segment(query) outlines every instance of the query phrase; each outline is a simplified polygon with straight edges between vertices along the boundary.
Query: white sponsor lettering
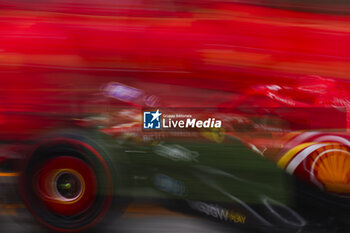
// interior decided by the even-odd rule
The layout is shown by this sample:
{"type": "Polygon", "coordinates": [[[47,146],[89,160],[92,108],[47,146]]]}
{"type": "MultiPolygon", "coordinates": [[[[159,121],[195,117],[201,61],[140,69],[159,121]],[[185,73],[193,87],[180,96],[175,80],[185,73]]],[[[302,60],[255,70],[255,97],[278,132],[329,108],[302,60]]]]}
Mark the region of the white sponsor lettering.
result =
{"type": "Polygon", "coordinates": [[[210,204],[198,201],[191,201],[193,202],[189,202],[189,204],[192,208],[205,214],[209,216],[211,216],[220,220],[227,221],[232,221],[232,222],[244,224],[246,220],[246,216],[243,215],[237,212],[223,208],[218,205],[210,204]]]}
{"type": "Polygon", "coordinates": [[[208,119],[204,121],[202,120],[198,120],[195,118],[187,119],[186,121],[184,120],[173,120],[169,118],[163,118],[162,122],[163,128],[221,128],[222,124],[222,122],[221,120],[217,120],[214,118],[208,118],[208,119]]]}

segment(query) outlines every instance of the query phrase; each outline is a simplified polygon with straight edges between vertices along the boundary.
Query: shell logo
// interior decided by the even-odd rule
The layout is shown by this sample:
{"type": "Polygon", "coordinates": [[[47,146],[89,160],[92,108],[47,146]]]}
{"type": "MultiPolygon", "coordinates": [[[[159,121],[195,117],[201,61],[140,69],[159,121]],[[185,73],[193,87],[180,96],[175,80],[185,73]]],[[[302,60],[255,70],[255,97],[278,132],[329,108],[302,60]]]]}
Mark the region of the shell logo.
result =
{"type": "Polygon", "coordinates": [[[350,194],[350,148],[342,144],[333,142],[325,143],[303,143],[293,148],[283,155],[278,162],[278,165],[287,172],[296,176],[305,181],[313,184],[324,190],[339,194],[350,194]]]}

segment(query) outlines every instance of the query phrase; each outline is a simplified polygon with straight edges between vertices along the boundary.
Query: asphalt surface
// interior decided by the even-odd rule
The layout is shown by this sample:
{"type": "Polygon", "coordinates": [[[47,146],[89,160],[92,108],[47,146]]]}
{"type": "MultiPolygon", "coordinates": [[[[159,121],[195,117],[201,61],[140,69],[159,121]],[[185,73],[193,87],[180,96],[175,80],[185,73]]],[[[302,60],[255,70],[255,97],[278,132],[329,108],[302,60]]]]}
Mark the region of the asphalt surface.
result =
{"type": "MultiPolygon", "coordinates": [[[[122,216],[114,219],[110,219],[109,223],[86,233],[263,233],[283,233],[276,229],[264,229],[264,231],[259,231],[256,229],[238,228],[233,224],[227,224],[204,218],[185,214],[169,210],[158,205],[143,203],[133,203],[127,208],[122,216]]],[[[48,230],[37,224],[31,215],[27,211],[22,204],[9,204],[7,205],[0,205],[0,233],[50,233],[48,230]]],[[[288,231],[288,233],[350,233],[350,228],[336,228],[331,230],[327,229],[307,229],[292,231],[288,231]]]]}
{"type": "MultiPolygon", "coordinates": [[[[109,224],[101,228],[95,230],[95,232],[118,233],[222,233],[233,232],[242,233],[247,232],[225,224],[219,223],[201,218],[170,211],[164,208],[156,206],[144,204],[132,204],[121,217],[114,220],[109,224]]],[[[36,224],[31,217],[21,205],[16,205],[0,206],[0,232],[7,233],[44,233],[48,231],[46,230],[36,224]]]]}
{"type": "MultiPolygon", "coordinates": [[[[257,233],[261,232],[270,233],[268,229],[260,231],[244,228],[238,228],[231,224],[226,224],[199,217],[174,212],[156,205],[144,204],[137,203],[129,206],[121,217],[113,219],[111,219],[110,223],[86,233],[257,233]]],[[[0,233],[49,233],[49,231],[35,223],[36,222],[21,204],[13,204],[8,206],[0,205],[0,233]]],[[[348,233],[350,232],[349,228],[345,229],[338,228],[330,231],[326,229],[310,230],[297,230],[292,233],[348,233]]],[[[274,232],[282,233],[277,230],[271,231],[271,233],[274,232]]]]}

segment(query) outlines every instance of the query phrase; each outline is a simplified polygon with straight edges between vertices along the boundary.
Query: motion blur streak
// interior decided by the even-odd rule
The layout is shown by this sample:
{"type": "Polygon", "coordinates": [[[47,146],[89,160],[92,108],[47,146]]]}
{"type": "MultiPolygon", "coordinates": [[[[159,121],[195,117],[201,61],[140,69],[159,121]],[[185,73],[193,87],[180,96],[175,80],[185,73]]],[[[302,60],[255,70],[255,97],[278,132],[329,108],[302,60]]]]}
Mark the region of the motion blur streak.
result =
{"type": "Polygon", "coordinates": [[[52,231],[75,233],[93,229],[97,232],[215,232],[261,230],[272,232],[338,232],[343,228],[349,230],[350,190],[350,3],[344,0],[140,0],[0,0],[0,225],[4,232],[35,232],[42,227],[52,231]]]}
{"type": "Polygon", "coordinates": [[[17,173],[0,173],[0,176],[7,177],[19,176],[21,174],[17,173]]]}
{"type": "Polygon", "coordinates": [[[238,79],[232,77],[233,72],[238,72],[237,68],[252,69],[259,73],[272,72],[291,74],[315,74],[336,77],[347,78],[349,47],[347,42],[350,36],[348,26],[350,19],[347,15],[335,15],[313,12],[305,12],[254,5],[215,1],[198,1],[194,3],[165,1],[151,3],[132,1],[119,5],[108,1],[84,3],[81,8],[77,6],[71,8],[71,3],[63,1],[37,2],[27,4],[16,1],[2,8],[0,16],[2,34],[0,40],[2,53],[0,58],[1,65],[13,71],[23,67],[58,68],[72,71],[98,71],[119,69],[153,71],[177,71],[200,72],[190,77],[195,78],[206,78],[204,71],[214,71],[219,73],[215,77],[229,80],[233,82],[238,79]]]}

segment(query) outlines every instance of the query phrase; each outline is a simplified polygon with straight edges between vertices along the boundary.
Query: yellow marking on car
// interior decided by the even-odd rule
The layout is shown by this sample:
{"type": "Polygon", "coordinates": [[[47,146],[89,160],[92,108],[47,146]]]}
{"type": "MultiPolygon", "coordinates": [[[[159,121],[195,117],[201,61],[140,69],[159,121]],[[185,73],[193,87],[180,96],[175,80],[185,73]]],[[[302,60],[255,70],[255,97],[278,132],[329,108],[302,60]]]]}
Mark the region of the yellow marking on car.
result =
{"type": "Polygon", "coordinates": [[[243,214],[232,212],[230,212],[229,215],[229,219],[234,222],[237,223],[239,223],[244,224],[246,220],[246,216],[242,215],[243,214]]]}
{"type": "Polygon", "coordinates": [[[219,129],[213,128],[211,128],[205,131],[202,131],[200,134],[205,138],[211,141],[213,141],[217,143],[222,143],[226,137],[225,130],[224,128],[217,128],[219,129]]]}
{"type": "Polygon", "coordinates": [[[308,143],[304,143],[297,146],[293,148],[283,155],[278,162],[277,165],[283,169],[284,169],[294,156],[299,152],[307,147],[311,145],[315,144],[317,143],[310,142],[308,143]]]}

